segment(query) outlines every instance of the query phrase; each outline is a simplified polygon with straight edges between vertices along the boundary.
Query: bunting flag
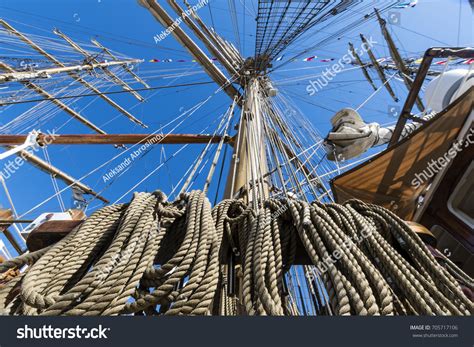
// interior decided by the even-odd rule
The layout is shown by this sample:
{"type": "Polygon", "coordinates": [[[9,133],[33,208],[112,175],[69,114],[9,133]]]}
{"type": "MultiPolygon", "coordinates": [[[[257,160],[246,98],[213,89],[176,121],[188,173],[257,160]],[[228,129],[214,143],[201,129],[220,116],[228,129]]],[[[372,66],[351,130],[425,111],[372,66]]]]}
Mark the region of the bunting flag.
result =
{"type": "Polygon", "coordinates": [[[410,7],[414,7],[418,4],[418,0],[414,0],[412,1],[407,1],[395,6],[393,8],[402,9],[410,7]]]}
{"type": "Polygon", "coordinates": [[[316,56],[312,56],[304,59],[302,60],[306,62],[312,61],[318,57],[316,56]]]}
{"type": "Polygon", "coordinates": [[[451,62],[456,61],[456,62],[450,64],[458,65],[465,64],[465,65],[469,65],[474,63],[474,58],[469,59],[465,60],[465,59],[458,60],[458,58],[449,58],[446,60],[439,61],[433,64],[436,65],[445,65],[450,63],[451,62]]]}
{"type": "MultiPolygon", "coordinates": [[[[175,60],[171,59],[165,59],[159,60],[161,59],[151,59],[147,61],[151,63],[167,63],[176,62],[180,63],[189,62],[195,63],[197,62],[194,58],[193,60],[179,59],[175,60]]],[[[217,61],[218,59],[214,57],[210,58],[208,58],[212,61],[217,61]]]]}
{"type": "MultiPolygon", "coordinates": [[[[462,59],[458,61],[457,59],[447,59],[435,62],[433,65],[443,66],[449,63],[457,65],[467,65],[474,64],[474,57],[469,59],[462,59]]],[[[316,62],[329,63],[336,60],[335,58],[319,58],[315,55],[302,59],[294,58],[289,61],[296,62],[300,61],[307,62],[316,62]]],[[[154,63],[173,63],[171,62],[180,63],[197,63],[197,60],[175,59],[151,59],[147,62],[154,63]]],[[[392,57],[383,57],[376,60],[379,64],[385,63],[387,64],[394,63],[392,57]]],[[[423,57],[413,60],[413,64],[419,65],[423,62],[423,57]]],[[[208,58],[213,62],[218,62],[218,58],[214,57],[208,58]]],[[[281,61],[284,57],[283,55],[275,59],[275,61],[281,61]]]]}
{"type": "MultiPolygon", "coordinates": [[[[196,63],[197,61],[193,59],[194,60],[176,59],[177,60],[169,59],[151,59],[147,62],[154,63],[168,63],[175,62],[180,63],[189,62],[196,63]]],[[[312,56],[302,60],[302,61],[307,62],[320,62],[327,63],[337,60],[334,58],[325,58],[317,59],[317,56],[312,56]]],[[[211,57],[210,60],[214,62],[219,60],[215,57],[211,57]]],[[[284,58],[281,56],[277,58],[276,57],[275,61],[280,61],[284,58]]],[[[386,61],[388,60],[386,58],[382,58],[377,61],[381,62],[386,61]]],[[[301,61],[300,60],[296,58],[295,58],[290,60],[293,62],[301,61]]]]}

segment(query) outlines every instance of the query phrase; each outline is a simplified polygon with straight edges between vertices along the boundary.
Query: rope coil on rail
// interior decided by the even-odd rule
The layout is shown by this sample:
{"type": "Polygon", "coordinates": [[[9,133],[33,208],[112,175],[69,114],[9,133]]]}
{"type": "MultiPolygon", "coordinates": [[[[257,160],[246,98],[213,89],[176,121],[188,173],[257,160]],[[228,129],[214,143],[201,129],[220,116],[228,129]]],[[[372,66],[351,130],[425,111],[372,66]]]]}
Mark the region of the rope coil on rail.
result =
{"type": "Polygon", "coordinates": [[[460,283],[473,291],[474,281],[448,260],[441,266],[419,237],[397,216],[384,208],[354,200],[341,204],[309,203],[292,199],[268,199],[257,212],[239,200],[224,200],[213,208],[203,192],[195,191],[182,195],[175,202],[168,202],[164,193],[136,193],[129,204],[107,206],[95,212],[82,224],[54,245],[16,258],[0,264],[0,274],[22,268],[21,274],[0,285],[0,312],[15,315],[111,315],[126,314],[149,315],[204,315],[208,314],[289,315],[293,312],[286,288],[286,275],[294,263],[298,247],[303,247],[314,268],[314,275],[323,285],[333,312],[338,315],[395,315],[410,314],[433,315],[471,315],[473,304],[462,291],[460,283]],[[239,282],[239,296],[228,296],[226,282],[234,269],[225,266],[229,252],[236,259],[239,282]]]}

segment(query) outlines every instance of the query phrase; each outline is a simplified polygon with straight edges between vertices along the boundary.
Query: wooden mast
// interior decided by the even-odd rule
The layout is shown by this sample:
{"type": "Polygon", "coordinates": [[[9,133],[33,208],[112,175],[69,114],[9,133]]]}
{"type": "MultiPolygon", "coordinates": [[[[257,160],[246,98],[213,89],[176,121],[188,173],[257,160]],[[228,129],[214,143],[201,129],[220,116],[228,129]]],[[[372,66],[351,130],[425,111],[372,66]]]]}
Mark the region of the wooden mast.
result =
{"type": "Polygon", "coordinates": [[[263,122],[260,105],[260,99],[264,97],[261,88],[258,77],[251,78],[245,90],[243,110],[235,138],[234,152],[227,180],[227,184],[225,194],[225,198],[241,198],[245,201],[257,204],[259,200],[269,197],[269,187],[265,178],[268,170],[263,133],[263,122]]]}

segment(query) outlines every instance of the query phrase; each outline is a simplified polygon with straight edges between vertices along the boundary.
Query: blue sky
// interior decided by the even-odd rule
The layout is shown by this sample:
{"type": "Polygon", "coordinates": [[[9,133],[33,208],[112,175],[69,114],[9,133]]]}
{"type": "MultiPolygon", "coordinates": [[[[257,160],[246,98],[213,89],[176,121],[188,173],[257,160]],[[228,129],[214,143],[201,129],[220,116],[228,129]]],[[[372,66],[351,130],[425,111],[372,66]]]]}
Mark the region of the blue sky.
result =
{"type": "MultiPolygon", "coordinates": [[[[197,64],[187,63],[152,64],[149,59],[191,59],[188,53],[170,36],[156,45],[154,36],[164,29],[147,11],[132,0],[0,0],[0,16],[26,34],[42,35],[55,38],[51,30],[56,27],[78,42],[88,42],[90,38],[95,38],[111,49],[127,56],[146,60],[135,71],[149,77],[148,81],[151,86],[162,86],[183,83],[210,81],[206,74],[200,73],[197,64]],[[168,68],[195,70],[195,75],[175,79],[161,77],[168,68]]],[[[391,29],[404,57],[420,57],[427,48],[434,46],[473,46],[473,17],[468,0],[420,0],[417,7],[394,11],[400,16],[400,25],[392,25],[391,29]]],[[[311,75],[318,75],[328,64],[316,62],[309,63],[298,61],[286,65],[271,75],[280,90],[291,98],[321,134],[326,134],[330,127],[329,120],[333,113],[344,107],[359,107],[373,92],[360,71],[354,70],[339,74],[326,89],[311,97],[307,95],[306,87],[311,75]],[[284,83],[287,78],[310,75],[297,82],[284,83]]],[[[82,114],[110,133],[142,133],[154,131],[197,103],[205,99],[217,89],[215,84],[199,86],[142,92],[147,101],[141,104],[130,95],[120,94],[111,96],[151,128],[144,130],[130,122],[107,104],[95,98],[85,98],[76,104],[79,109],[94,101],[82,114]]],[[[102,175],[121,162],[119,158],[83,181],[98,191],[107,188],[102,194],[114,202],[155,168],[165,156],[170,157],[180,146],[165,146],[164,151],[158,146],[135,164],[108,189],[102,175]]],[[[119,149],[109,146],[49,146],[48,152],[53,164],[75,177],[81,177],[119,153],[119,149]]],[[[20,216],[54,193],[50,176],[25,163],[6,183],[20,216]]],[[[374,37],[378,44],[373,48],[378,57],[388,56],[388,50],[381,36],[377,23],[372,21],[342,35],[337,39],[308,53],[323,58],[339,59],[346,53],[348,41],[360,46],[359,33],[374,37]]],[[[203,148],[195,145],[189,147],[141,184],[135,190],[150,191],[160,188],[168,193],[203,148]]],[[[176,130],[177,133],[212,133],[218,117],[229,107],[229,99],[224,93],[218,93],[176,130]]],[[[408,92],[401,82],[394,82],[393,85],[402,102],[396,105],[383,89],[360,110],[365,120],[383,123],[395,122],[389,111],[392,106],[401,106],[408,92]]],[[[237,0],[236,5],[244,57],[252,56],[256,39],[254,13],[257,0],[237,0]]],[[[211,0],[212,18],[208,7],[198,12],[208,25],[214,22],[217,31],[231,42],[236,42],[228,8],[228,0],[211,0]]],[[[336,26],[319,31],[315,30],[301,39],[286,52],[286,56],[312,46],[328,34],[325,30],[336,30],[336,26]]],[[[33,105],[26,104],[0,112],[0,124],[5,124],[33,105]]],[[[43,132],[65,123],[70,118],[62,112],[51,120],[37,125],[43,132]]],[[[43,212],[59,211],[58,200],[53,199],[22,218],[33,218],[43,212]]],[[[70,122],[61,129],[61,133],[89,133],[89,129],[76,122],[70,122]]],[[[62,195],[66,207],[71,207],[71,194],[68,189],[62,195]]],[[[0,203],[5,207],[9,205],[2,190],[0,194],[0,203]]],[[[201,188],[205,173],[197,179],[195,187],[201,188]]],[[[212,185],[209,194],[212,201],[216,191],[216,185],[212,185]]],[[[89,207],[96,208],[102,205],[94,200],[89,207]]],[[[4,46],[0,42],[0,55],[5,55],[4,46]]],[[[119,201],[127,201],[132,197],[129,193],[119,201]]],[[[58,182],[60,188],[66,187],[62,182],[58,182]]]]}

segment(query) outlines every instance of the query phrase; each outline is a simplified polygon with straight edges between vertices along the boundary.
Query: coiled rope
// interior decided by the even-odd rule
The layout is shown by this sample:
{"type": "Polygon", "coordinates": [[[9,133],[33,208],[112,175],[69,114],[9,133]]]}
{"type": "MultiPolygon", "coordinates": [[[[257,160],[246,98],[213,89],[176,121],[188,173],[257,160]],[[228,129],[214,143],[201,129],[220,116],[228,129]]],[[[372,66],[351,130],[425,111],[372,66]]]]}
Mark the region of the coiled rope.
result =
{"type": "Polygon", "coordinates": [[[470,315],[474,304],[464,295],[459,282],[473,290],[473,280],[448,260],[442,267],[416,234],[397,216],[384,208],[359,201],[350,201],[344,204],[309,203],[292,199],[268,199],[258,212],[238,200],[224,200],[212,209],[203,192],[194,191],[188,194],[182,194],[175,202],[168,202],[164,193],[136,193],[129,204],[108,206],[95,212],[80,226],[54,245],[16,258],[0,264],[0,273],[26,267],[21,274],[0,286],[0,310],[6,314],[25,315],[114,315],[125,314],[148,315],[205,315],[209,314],[286,315],[294,314],[295,308],[286,288],[285,277],[295,262],[298,244],[304,249],[329,300],[332,312],[339,315],[470,315]],[[225,265],[230,253],[236,260],[239,275],[238,296],[229,296],[227,278],[234,269],[225,265]]]}

